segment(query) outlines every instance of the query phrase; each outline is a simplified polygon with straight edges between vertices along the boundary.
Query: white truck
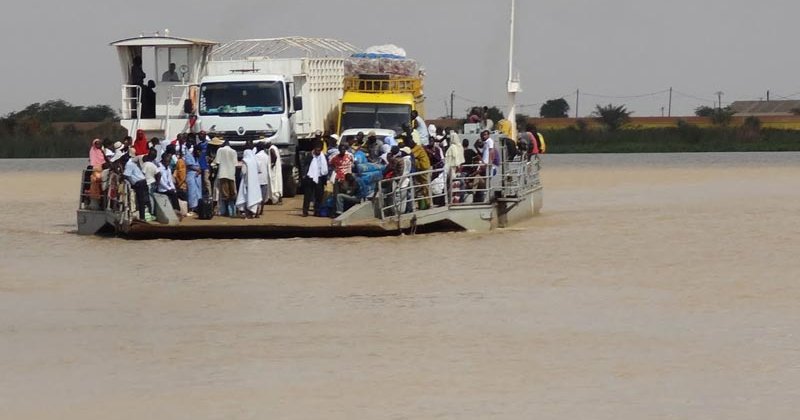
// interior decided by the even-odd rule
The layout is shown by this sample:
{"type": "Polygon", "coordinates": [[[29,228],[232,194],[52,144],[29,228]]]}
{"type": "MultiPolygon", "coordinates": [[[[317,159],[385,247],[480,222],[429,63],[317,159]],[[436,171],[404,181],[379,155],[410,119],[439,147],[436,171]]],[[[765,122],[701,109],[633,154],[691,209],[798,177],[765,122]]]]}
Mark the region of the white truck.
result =
{"type": "Polygon", "coordinates": [[[122,40],[111,44],[117,48],[126,81],[122,89],[121,123],[132,135],[138,129],[144,129],[148,137],[173,138],[179,133],[204,131],[229,141],[232,147],[241,151],[249,141],[256,142],[269,140],[280,148],[284,164],[284,195],[293,196],[296,189],[297,173],[296,167],[298,147],[304,140],[313,138],[315,131],[336,130],[339,102],[343,94],[344,58],[358,50],[350,44],[330,39],[296,37],[232,41],[221,45],[211,41],[155,35],[122,40]],[[153,58],[144,71],[160,75],[162,69],[176,69],[173,81],[166,72],[156,85],[154,111],[143,110],[142,100],[148,89],[132,76],[137,57],[150,57],[151,50],[153,58]]]}

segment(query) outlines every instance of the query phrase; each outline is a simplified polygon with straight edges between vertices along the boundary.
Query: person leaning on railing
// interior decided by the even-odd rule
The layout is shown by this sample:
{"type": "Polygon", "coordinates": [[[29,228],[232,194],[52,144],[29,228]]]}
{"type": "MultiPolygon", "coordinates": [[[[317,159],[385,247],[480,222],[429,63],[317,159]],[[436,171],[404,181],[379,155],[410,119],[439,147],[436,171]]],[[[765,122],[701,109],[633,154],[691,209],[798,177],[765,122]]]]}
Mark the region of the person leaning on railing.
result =
{"type": "MultiPolygon", "coordinates": [[[[431,173],[423,173],[412,177],[416,186],[415,191],[415,195],[419,210],[425,210],[429,209],[431,205],[428,199],[429,195],[429,185],[431,181],[431,173]]],[[[416,165],[416,172],[428,172],[431,168],[431,163],[427,152],[422,146],[418,144],[411,138],[406,138],[403,143],[410,148],[416,165]]]]}

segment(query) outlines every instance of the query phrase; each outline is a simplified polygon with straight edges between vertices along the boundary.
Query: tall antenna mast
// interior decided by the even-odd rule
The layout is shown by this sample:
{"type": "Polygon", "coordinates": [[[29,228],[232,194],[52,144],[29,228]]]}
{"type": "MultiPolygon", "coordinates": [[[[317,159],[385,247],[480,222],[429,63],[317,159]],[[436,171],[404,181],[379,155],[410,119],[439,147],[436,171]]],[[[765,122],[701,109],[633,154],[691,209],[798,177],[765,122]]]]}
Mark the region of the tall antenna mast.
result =
{"type": "Polygon", "coordinates": [[[516,0],[511,0],[510,34],[509,55],[508,78],[508,99],[509,107],[507,119],[508,119],[511,125],[511,135],[513,139],[517,139],[516,114],[516,94],[521,91],[519,77],[514,77],[514,60],[513,62],[514,54],[515,26],[515,6],[516,0]]]}

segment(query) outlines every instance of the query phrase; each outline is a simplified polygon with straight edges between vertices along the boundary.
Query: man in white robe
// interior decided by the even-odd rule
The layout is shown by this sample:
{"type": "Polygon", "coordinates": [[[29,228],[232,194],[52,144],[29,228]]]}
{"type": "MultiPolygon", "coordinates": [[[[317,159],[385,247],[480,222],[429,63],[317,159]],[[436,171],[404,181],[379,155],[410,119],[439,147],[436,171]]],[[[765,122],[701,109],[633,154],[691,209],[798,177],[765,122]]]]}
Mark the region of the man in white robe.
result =
{"type": "Polygon", "coordinates": [[[262,204],[266,204],[269,200],[269,177],[270,157],[266,150],[266,145],[263,143],[258,143],[256,147],[258,151],[256,155],[258,166],[258,174],[260,187],[262,195],[262,204]]]}
{"type": "Polygon", "coordinates": [[[283,182],[282,165],[279,148],[270,142],[267,142],[268,153],[270,161],[269,166],[269,182],[268,195],[269,201],[273,204],[278,204],[282,201],[283,193],[283,182]]]}
{"type": "Polygon", "coordinates": [[[236,202],[237,208],[248,218],[255,217],[258,213],[262,200],[261,188],[259,183],[258,164],[257,158],[251,149],[246,149],[243,156],[242,163],[241,179],[236,202]]]}

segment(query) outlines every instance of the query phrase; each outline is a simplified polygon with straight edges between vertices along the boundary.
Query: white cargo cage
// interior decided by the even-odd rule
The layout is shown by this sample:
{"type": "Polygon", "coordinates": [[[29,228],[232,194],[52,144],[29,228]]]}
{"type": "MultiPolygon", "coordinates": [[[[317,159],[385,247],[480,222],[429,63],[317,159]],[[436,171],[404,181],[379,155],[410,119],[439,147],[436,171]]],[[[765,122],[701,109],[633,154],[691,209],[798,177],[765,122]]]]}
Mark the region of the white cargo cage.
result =
{"type": "Polygon", "coordinates": [[[294,125],[295,133],[298,138],[310,138],[316,130],[325,130],[336,125],[338,104],[343,92],[344,59],[359,50],[355,46],[349,43],[327,38],[284,37],[280,38],[240,40],[223,44],[213,50],[208,63],[207,72],[208,76],[223,76],[237,73],[266,74],[281,74],[294,84],[294,94],[303,97],[304,108],[294,116],[294,125]]]}

